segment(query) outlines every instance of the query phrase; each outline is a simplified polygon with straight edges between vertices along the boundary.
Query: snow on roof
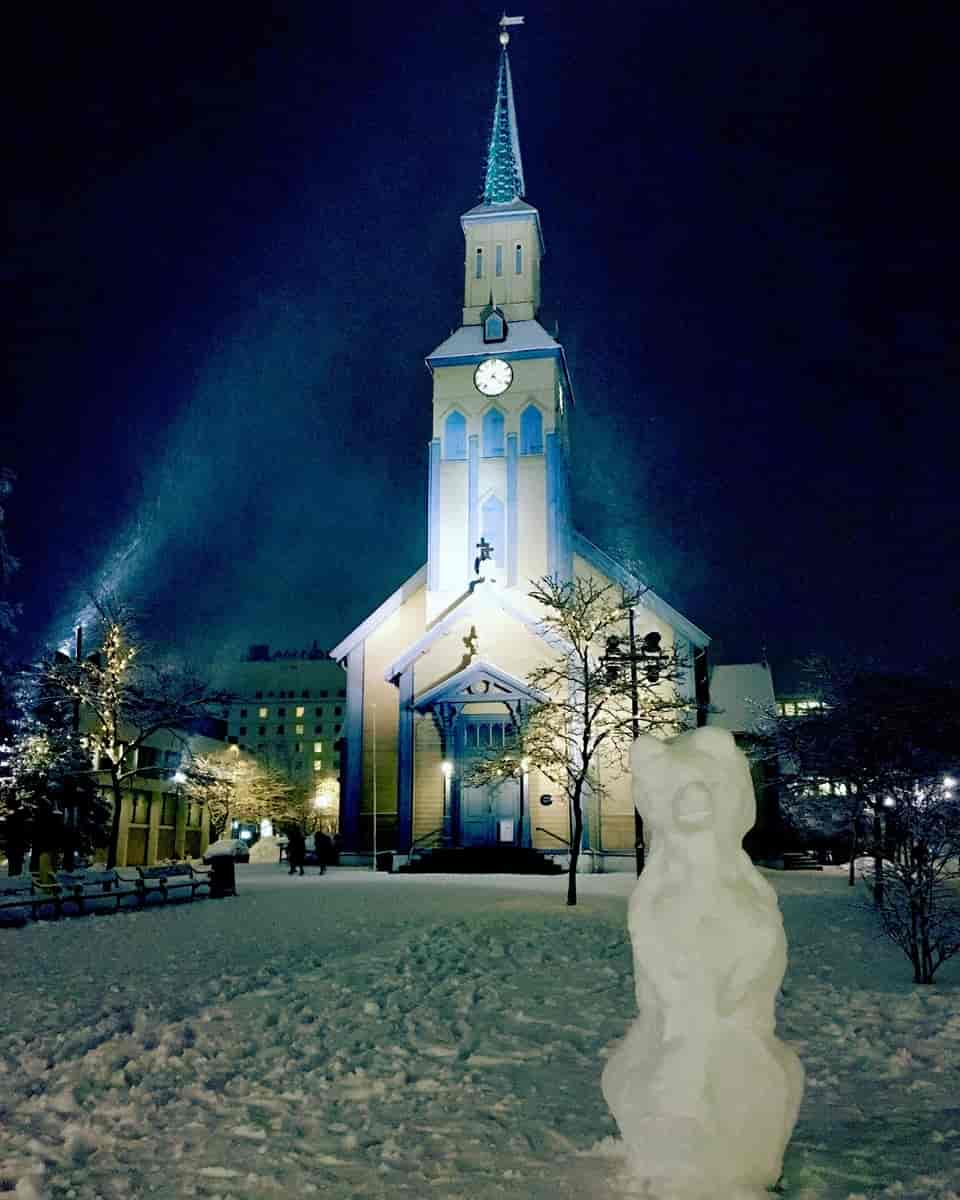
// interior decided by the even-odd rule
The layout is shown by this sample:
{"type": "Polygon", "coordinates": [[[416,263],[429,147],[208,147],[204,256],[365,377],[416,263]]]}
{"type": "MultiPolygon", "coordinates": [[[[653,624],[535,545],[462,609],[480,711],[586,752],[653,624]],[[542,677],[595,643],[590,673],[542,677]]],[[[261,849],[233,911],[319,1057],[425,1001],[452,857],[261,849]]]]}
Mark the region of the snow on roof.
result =
{"type": "Polygon", "coordinates": [[[735,733],[754,731],[765,714],[775,710],[775,696],[771,671],[765,662],[715,665],[711,670],[709,684],[711,710],[707,717],[707,724],[723,728],[735,733]]]}
{"type": "Polygon", "coordinates": [[[479,361],[493,354],[504,355],[524,354],[541,356],[554,355],[560,356],[562,352],[560,344],[546,332],[537,320],[508,321],[507,339],[492,346],[483,341],[483,329],[481,325],[466,325],[459,328],[427,357],[427,365],[431,367],[443,360],[446,364],[452,359],[461,359],[466,362],[479,361]]]}
{"type": "Polygon", "coordinates": [[[538,209],[521,199],[515,199],[508,203],[491,203],[483,202],[475,206],[462,215],[461,221],[472,220],[483,220],[493,216],[522,216],[526,214],[538,215],[538,209]]]}

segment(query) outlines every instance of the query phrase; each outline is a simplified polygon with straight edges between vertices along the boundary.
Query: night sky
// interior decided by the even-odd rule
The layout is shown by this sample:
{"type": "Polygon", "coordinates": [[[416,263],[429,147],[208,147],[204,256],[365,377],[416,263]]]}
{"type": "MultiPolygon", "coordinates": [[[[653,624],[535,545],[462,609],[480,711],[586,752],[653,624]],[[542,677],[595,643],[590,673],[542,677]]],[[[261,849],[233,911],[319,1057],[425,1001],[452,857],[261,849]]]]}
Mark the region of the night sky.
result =
{"type": "MultiPolygon", "coordinates": [[[[0,460],[19,475],[8,509],[8,539],[23,561],[14,596],[24,603],[21,649],[65,637],[89,587],[117,584],[142,607],[154,635],[198,658],[235,657],[253,640],[281,647],[334,643],[424,562],[431,388],[423,359],[460,321],[463,245],[458,216],[479,200],[495,84],[498,8],[474,4],[284,4],[42,7],[6,17],[8,268],[10,380],[0,418],[0,460]]],[[[528,200],[539,208],[546,242],[542,321],[567,347],[575,388],[573,480],[575,522],[594,542],[641,566],[652,586],[713,637],[715,661],[755,660],[766,646],[779,683],[789,686],[792,661],[815,650],[901,666],[959,657],[960,562],[955,281],[946,278],[956,244],[955,41],[944,4],[651,2],[531,3],[510,47],[528,200]]]]}

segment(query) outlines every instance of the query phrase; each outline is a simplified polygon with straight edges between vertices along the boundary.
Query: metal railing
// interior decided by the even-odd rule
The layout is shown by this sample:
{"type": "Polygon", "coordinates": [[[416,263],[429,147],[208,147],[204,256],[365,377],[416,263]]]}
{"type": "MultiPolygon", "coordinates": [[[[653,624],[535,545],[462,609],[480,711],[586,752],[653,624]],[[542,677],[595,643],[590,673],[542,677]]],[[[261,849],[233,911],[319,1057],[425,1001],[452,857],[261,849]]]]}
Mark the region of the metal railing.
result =
{"type": "Polygon", "coordinates": [[[534,827],[536,832],[542,832],[551,837],[559,841],[569,849],[570,845],[570,841],[543,827],[538,827],[534,827]]]}
{"type": "Polygon", "coordinates": [[[435,848],[435,845],[426,845],[429,839],[438,838],[442,839],[445,828],[441,826],[416,839],[411,843],[409,855],[412,858],[416,852],[435,848]]]}

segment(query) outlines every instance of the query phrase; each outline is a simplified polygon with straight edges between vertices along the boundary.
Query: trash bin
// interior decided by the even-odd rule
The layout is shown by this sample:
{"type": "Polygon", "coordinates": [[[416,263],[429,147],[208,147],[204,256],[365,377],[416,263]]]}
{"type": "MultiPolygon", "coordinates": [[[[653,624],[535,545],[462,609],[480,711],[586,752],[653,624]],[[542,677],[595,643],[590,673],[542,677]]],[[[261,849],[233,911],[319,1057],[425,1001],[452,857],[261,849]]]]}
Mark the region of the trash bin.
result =
{"type": "Polygon", "coordinates": [[[217,855],[209,860],[211,869],[210,888],[210,898],[220,898],[230,895],[236,896],[235,871],[235,862],[232,856],[226,855],[217,855]]]}
{"type": "Polygon", "coordinates": [[[377,854],[376,863],[376,870],[384,872],[391,873],[393,869],[393,862],[394,856],[393,852],[382,852],[377,854]]]}

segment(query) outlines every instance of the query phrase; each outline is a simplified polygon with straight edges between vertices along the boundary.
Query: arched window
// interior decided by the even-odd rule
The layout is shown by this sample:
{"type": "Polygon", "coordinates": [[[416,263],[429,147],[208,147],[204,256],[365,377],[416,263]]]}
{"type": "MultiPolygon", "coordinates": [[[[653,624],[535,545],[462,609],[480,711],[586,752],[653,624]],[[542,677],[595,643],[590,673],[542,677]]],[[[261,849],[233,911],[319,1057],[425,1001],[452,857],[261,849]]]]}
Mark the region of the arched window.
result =
{"type": "Polygon", "coordinates": [[[522,244],[518,242],[515,246],[515,273],[519,275],[522,273],[522,244]]]}
{"type": "Polygon", "coordinates": [[[520,430],[520,451],[521,455],[539,454],[543,453],[543,425],[541,412],[536,406],[530,405],[521,413],[520,430]]]}
{"type": "Polygon", "coordinates": [[[503,275],[503,246],[497,243],[495,251],[495,273],[498,278],[503,275]]]}
{"type": "Polygon", "coordinates": [[[484,342],[495,342],[504,341],[506,337],[505,323],[502,315],[498,310],[494,310],[484,319],[483,328],[483,334],[484,342]]]}
{"type": "Polygon", "coordinates": [[[481,535],[492,547],[492,559],[498,567],[503,568],[506,561],[505,530],[505,515],[503,503],[495,496],[491,495],[483,503],[481,509],[481,535]]]}
{"type": "Polygon", "coordinates": [[[462,460],[466,458],[466,418],[460,413],[455,411],[450,413],[446,419],[444,433],[444,457],[449,460],[462,460]]]}
{"type": "Polygon", "coordinates": [[[498,409],[492,408],[484,415],[482,427],[483,443],[483,457],[498,457],[504,455],[504,416],[498,409]]]}
{"type": "Polygon", "coordinates": [[[475,277],[480,280],[483,276],[483,249],[477,247],[475,259],[475,277]]]}

